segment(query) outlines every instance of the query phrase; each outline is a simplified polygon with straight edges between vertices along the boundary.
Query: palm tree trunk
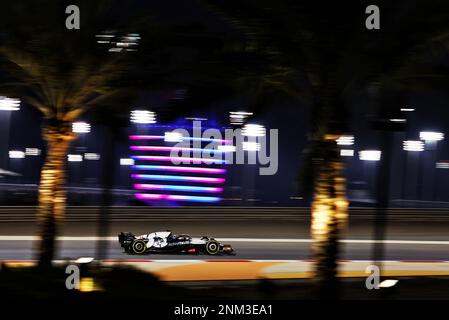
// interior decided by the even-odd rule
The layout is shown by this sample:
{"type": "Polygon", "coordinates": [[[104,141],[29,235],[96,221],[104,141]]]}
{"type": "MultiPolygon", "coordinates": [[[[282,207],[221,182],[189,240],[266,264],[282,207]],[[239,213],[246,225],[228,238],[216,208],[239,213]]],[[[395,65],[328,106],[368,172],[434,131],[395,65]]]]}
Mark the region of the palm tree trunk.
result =
{"type": "Polygon", "coordinates": [[[348,201],[346,197],[345,182],[343,175],[343,164],[340,158],[339,151],[333,138],[324,142],[323,149],[323,156],[319,165],[317,178],[315,182],[314,199],[312,205],[311,235],[314,241],[312,247],[314,263],[313,275],[318,287],[318,293],[321,298],[327,298],[334,299],[338,297],[337,265],[339,244],[338,242],[347,220],[348,201]]]}
{"type": "Polygon", "coordinates": [[[66,164],[67,154],[71,143],[75,137],[68,127],[65,125],[61,127],[43,127],[43,136],[47,144],[47,156],[41,172],[41,176],[39,190],[39,198],[38,217],[40,237],[40,241],[38,251],[39,266],[50,266],[55,254],[56,245],[55,241],[58,231],[58,226],[64,215],[66,202],[65,182],[66,164]]]}

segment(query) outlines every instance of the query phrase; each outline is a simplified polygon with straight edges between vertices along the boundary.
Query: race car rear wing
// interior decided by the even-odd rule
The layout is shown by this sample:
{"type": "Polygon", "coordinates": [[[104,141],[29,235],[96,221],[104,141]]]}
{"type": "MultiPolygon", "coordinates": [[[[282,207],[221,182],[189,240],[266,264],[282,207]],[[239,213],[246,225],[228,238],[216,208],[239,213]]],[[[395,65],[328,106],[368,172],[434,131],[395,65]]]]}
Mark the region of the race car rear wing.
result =
{"type": "Polygon", "coordinates": [[[123,247],[128,247],[132,244],[135,239],[136,238],[134,234],[130,232],[121,232],[118,236],[118,240],[122,248],[123,247]]]}

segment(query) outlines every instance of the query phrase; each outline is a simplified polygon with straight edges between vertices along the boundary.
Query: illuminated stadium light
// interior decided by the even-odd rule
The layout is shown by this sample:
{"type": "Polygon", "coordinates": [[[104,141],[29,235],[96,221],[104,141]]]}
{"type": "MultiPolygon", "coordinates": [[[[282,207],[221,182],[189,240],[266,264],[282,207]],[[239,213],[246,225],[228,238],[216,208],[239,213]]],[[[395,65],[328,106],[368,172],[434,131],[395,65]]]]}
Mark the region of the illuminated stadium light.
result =
{"type": "Polygon", "coordinates": [[[20,110],[20,106],[21,100],[19,99],[13,98],[9,98],[4,96],[0,96],[0,111],[16,111],[20,110]]]}
{"type": "Polygon", "coordinates": [[[175,195],[165,194],[137,194],[134,196],[138,199],[143,200],[164,200],[181,201],[202,202],[218,202],[222,199],[218,197],[196,196],[175,195]]]}
{"type": "Polygon", "coordinates": [[[133,42],[117,42],[116,45],[118,47],[129,47],[137,45],[137,43],[133,42]]]}
{"type": "Polygon", "coordinates": [[[394,118],[390,119],[390,122],[403,123],[407,122],[406,121],[406,119],[400,118],[394,118]]]}
{"type": "Polygon", "coordinates": [[[89,123],[83,122],[75,122],[73,123],[72,124],[72,132],[77,133],[90,133],[91,129],[91,125],[89,123]]]}
{"type": "Polygon", "coordinates": [[[154,112],[146,110],[135,110],[131,111],[131,121],[132,123],[141,124],[152,124],[156,123],[156,115],[154,112]]]}
{"type": "Polygon", "coordinates": [[[167,142],[182,142],[183,140],[183,136],[181,133],[177,132],[165,132],[164,137],[164,141],[167,142]]]}
{"type": "Polygon", "coordinates": [[[137,51],[138,46],[141,38],[139,34],[135,33],[130,33],[123,36],[118,35],[108,32],[103,33],[105,34],[96,34],[97,43],[107,48],[109,52],[120,52],[137,51]]]}
{"type": "Polygon", "coordinates": [[[226,162],[228,161],[219,159],[201,158],[180,157],[162,156],[131,156],[132,159],[137,160],[159,161],[170,162],[196,163],[208,163],[223,164],[228,163],[226,162]]]}
{"type": "Polygon", "coordinates": [[[430,132],[426,131],[424,132],[420,132],[420,138],[421,140],[430,141],[440,141],[444,139],[444,134],[440,132],[430,132]]]}
{"type": "Polygon", "coordinates": [[[169,185],[149,184],[134,184],[134,188],[135,188],[139,190],[159,190],[182,191],[199,192],[212,193],[221,193],[223,192],[223,188],[215,187],[205,187],[195,186],[173,185],[169,185]]]}
{"type": "Polygon", "coordinates": [[[104,38],[112,38],[116,36],[113,34],[98,34],[94,36],[97,36],[95,37],[104,38]]]}
{"type": "Polygon", "coordinates": [[[157,146],[130,146],[130,149],[134,151],[170,151],[168,152],[185,151],[201,152],[210,153],[215,153],[213,152],[222,153],[226,152],[228,151],[219,150],[218,148],[216,149],[191,148],[185,147],[177,147],[157,146]]]}
{"type": "Polygon", "coordinates": [[[413,108],[401,108],[400,111],[403,112],[413,112],[416,110],[413,108]]]}
{"type": "Polygon", "coordinates": [[[224,152],[234,152],[236,151],[236,147],[232,145],[219,145],[218,148],[218,150],[220,150],[224,152]]]}
{"type": "Polygon", "coordinates": [[[127,34],[124,38],[127,40],[133,41],[140,40],[141,38],[139,34],[137,33],[131,33],[127,34]]]}
{"type": "Polygon", "coordinates": [[[354,136],[352,135],[342,135],[336,140],[338,145],[353,145],[354,143],[354,136]]]}
{"type": "Polygon", "coordinates": [[[418,141],[408,140],[407,141],[403,141],[403,149],[404,151],[415,152],[419,152],[424,151],[424,142],[417,140],[418,141]]]}
{"type": "Polygon", "coordinates": [[[244,123],[247,117],[253,115],[253,113],[252,112],[238,111],[232,111],[234,112],[230,112],[229,119],[230,117],[230,122],[231,124],[240,125],[244,123]]]}
{"type": "Polygon", "coordinates": [[[120,161],[120,165],[123,166],[133,166],[135,162],[134,159],[128,158],[121,158],[120,161]]]}
{"type": "Polygon", "coordinates": [[[226,173],[226,169],[214,168],[193,167],[177,166],[172,166],[152,165],[135,165],[131,168],[138,170],[161,171],[177,172],[194,173],[220,174],[222,174],[226,173]]]}
{"type": "Polygon", "coordinates": [[[439,169],[449,169],[449,161],[440,161],[442,162],[437,162],[436,164],[436,168],[439,169]]]}
{"type": "Polygon", "coordinates": [[[256,124],[246,124],[242,129],[242,134],[243,136],[262,137],[266,135],[266,129],[264,126],[256,124]]]}
{"type": "Polygon", "coordinates": [[[14,159],[21,159],[25,158],[25,152],[16,150],[13,150],[9,151],[9,158],[14,159]]]}
{"type": "Polygon", "coordinates": [[[110,33],[106,33],[102,34],[96,34],[95,36],[97,39],[97,43],[100,44],[113,44],[115,41],[115,35],[110,33]]]}
{"type": "Polygon", "coordinates": [[[381,151],[377,150],[364,150],[359,152],[359,159],[365,161],[379,161],[381,158],[381,151]]]}
{"type": "Polygon", "coordinates": [[[84,159],[87,160],[95,161],[100,160],[101,156],[99,154],[95,153],[85,153],[84,155],[84,159]]]}
{"type": "Polygon", "coordinates": [[[131,177],[135,179],[144,180],[168,181],[182,181],[191,182],[214,183],[224,183],[225,179],[223,178],[203,177],[185,176],[163,175],[159,175],[137,174],[132,174],[131,177]]]}
{"type": "Polygon", "coordinates": [[[340,152],[340,156],[349,157],[355,156],[354,155],[354,150],[350,149],[341,149],[340,152]]]}
{"type": "Polygon", "coordinates": [[[83,159],[82,155],[76,154],[68,154],[67,157],[69,162],[82,162],[83,160],[83,159]]]}
{"type": "Polygon", "coordinates": [[[28,156],[39,156],[41,154],[41,150],[37,148],[26,148],[25,151],[25,155],[28,156]]]}
{"type": "Polygon", "coordinates": [[[242,147],[244,151],[260,151],[261,149],[261,144],[256,142],[242,142],[242,147]]]}

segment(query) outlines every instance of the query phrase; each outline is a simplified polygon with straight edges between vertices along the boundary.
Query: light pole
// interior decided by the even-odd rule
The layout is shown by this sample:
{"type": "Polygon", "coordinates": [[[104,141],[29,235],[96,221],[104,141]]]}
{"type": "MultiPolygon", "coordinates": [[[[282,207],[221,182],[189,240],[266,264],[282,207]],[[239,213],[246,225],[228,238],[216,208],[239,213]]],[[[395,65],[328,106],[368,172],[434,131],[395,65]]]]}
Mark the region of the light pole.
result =
{"type": "MultiPolygon", "coordinates": [[[[9,148],[10,124],[12,112],[20,110],[20,99],[14,99],[2,96],[0,96],[0,160],[0,173],[2,173],[0,177],[11,176],[16,176],[18,175],[1,169],[7,169],[9,162],[9,148]]],[[[0,192],[0,197],[3,202],[3,191],[0,192]]]]}
{"type": "Polygon", "coordinates": [[[386,236],[386,228],[388,221],[388,211],[390,196],[390,184],[391,164],[393,156],[393,143],[396,132],[404,131],[406,127],[407,119],[401,114],[403,111],[396,112],[389,107],[395,99],[395,95],[385,90],[379,100],[379,112],[377,118],[371,120],[371,127],[380,132],[380,144],[382,152],[382,160],[379,165],[377,176],[376,201],[376,206],[373,237],[375,241],[373,248],[373,261],[380,270],[380,275],[382,278],[382,263],[385,253],[385,246],[383,242],[386,236]]]}
{"type": "MultiPolygon", "coordinates": [[[[405,153],[407,154],[404,154],[403,163],[402,177],[401,194],[401,207],[404,207],[406,198],[407,198],[406,186],[407,178],[407,172],[410,160],[409,157],[409,153],[405,153]]],[[[400,112],[405,116],[405,119],[410,118],[411,114],[411,113],[415,112],[415,109],[410,107],[405,106],[405,107],[400,108],[400,112]]],[[[404,134],[404,138],[408,138],[408,134],[407,130],[404,130],[403,133],[404,134]]]]}
{"type": "MultiPolygon", "coordinates": [[[[419,165],[420,161],[419,153],[424,151],[424,144],[422,141],[418,140],[406,140],[404,141],[403,142],[403,150],[407,152],[406,159],[406,165],[409,163],[408,158],[409,154],[414,152],[418,154],[418,167],[419,165]]],[[[417,198],[419,195],[419,186],[421,182],[422,178],[420,170],[420,168],[418,168],[417,198]]],[[[403,184],[402,188],[404,193],[405,183],[405,178],[403,180],[403,184]]],[[[405,177],[405,172],[404,171],[404,175],[405,177]]],[[[406,170],[406,168],[403,169],[406,170]]]]}
{"type": "MultiPolygon", "coordinates": [[[[359,160],[363,161],[364,162],[363,167],[363,175],[364,177],[367,181],[367,186],[371,186],[374,180],[373,176],[375,176],[374,170],[373,169],[371,165],[381,160],[381,151],[379,150],[363,150],[359,151],[359,160]]],[[[375,194],[375,189],[370,187],[369,188],[369,194],[375,194]]]]}
{"type": "Polygon", "coordinates": [[[8,152],[9,162],[9,166],[7,167],[10,167],[12,171],[19,172],[21,173],[20,176],[21,177],[18,182],[20,183],[23,182],[23,160],[25,157],[25,152],[18,150],[11,150],[8,152]]]}
{"type": "Polygon", "coordinates": [[[2,137],[0,140],[0,168],[2,167],[7,168],[9,160],[8,157],[9,144],[10,124],[12,112],[20,110],[20,100],[18,99],[11,98],[0,96],[0,136],[2,137]]]}
{"type": "MultiPolygon", "coordinates": [[[[429,153],[434,156],[430,158],[429,161],[424,161],[424,167],[432,166],[426,170],[431,173],[426,180],[431,182],[429,185],[430,190],[429,194],[431,194],[431,199],[434,200],[435,194],[435,185],[434,181],[435,171],[435,162],[436,162],[438,142],[444,139],[444,134],[440,132],[428,131],[420,131],[420,139],[424,141],[425,145],[425,151],[428,151],[423,154],[429,158],[429,153]]],[[[425,184],[423,178],[422,182],[421,195],[425,197],[425,184]]],[[[420,164],[420,171],[424,170],[420,164]]]]}
{"type": "Polygon", "coordinates": [[[91,132],[91,126],[89,123],[81,121],[77,121],[79,122],[73,122],[72,125],[72,132],[77,134],[80,135],[81,139],[80,144],[82,145],[78,148],[74,148],[76,152],[79,152],[80,154],[73,155],[72,159],[71,161],[69,156],[69,162],[78,162],[78,166],[77,167],[78,171],[79,171],[77,175],[79,178],[80,185],[83,181],[83,164],[80,162],[83,162],[83,158],[82,154],[86,151],[83,147],[85,143],[85,139],[86,135],[87,134],[91,132]]]}
{"type": "MultiPolygon", "coordinates": [[[[246,136],[248,139],[242,142],[242,150],[248,152],[248,170],[250,170],[249,177],[245,174],[248,180],[249,188],[248,187],[247,200],[251,198],[251,206],[253,205],[256,197],[255,186],[255,170],[256,170],[255,166],[257,163],[257,154],[261,149],[261,144],[258,138],[266,137],[266,129],[264,126],[257,124],[245,124],[242,129],[241,136],[246,136]]],[[[266,140],[263,141],[266,143],[266,140]]]]}

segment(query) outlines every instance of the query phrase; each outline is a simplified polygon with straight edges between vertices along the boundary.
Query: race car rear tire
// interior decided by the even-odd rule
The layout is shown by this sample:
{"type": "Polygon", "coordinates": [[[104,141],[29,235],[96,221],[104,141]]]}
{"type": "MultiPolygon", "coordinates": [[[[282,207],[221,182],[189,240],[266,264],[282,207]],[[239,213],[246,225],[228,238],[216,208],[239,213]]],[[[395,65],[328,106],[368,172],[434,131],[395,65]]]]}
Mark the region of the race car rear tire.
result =
{"type": "Polygon", "coordinates": [[[215,255],[219,253],[220,251],[220,245],[218,241],[212,239],[207,242],[205,246],[206,252],[210,255],[215,255]]]}
{"type": "Polygon", "coordinates": [[[145,253],[146,249],[146,245],[144,241],[142,240],[135,240],[132,244],[132,252],[136,254],[141,254],[145,253]]]}

